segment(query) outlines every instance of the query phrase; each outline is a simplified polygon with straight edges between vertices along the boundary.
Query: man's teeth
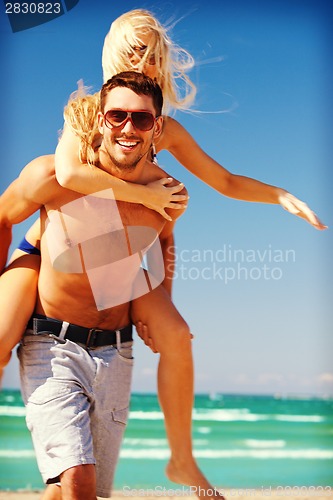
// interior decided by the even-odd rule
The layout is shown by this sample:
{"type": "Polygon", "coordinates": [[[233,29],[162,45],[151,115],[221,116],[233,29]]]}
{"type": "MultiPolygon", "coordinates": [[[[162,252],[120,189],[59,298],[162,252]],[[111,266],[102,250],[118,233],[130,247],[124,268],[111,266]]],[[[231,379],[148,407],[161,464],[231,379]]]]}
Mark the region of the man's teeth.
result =
{"type": "Polygon", "coordinates": [[[131,147],[136,145],[137,143],[138,142],[128,141],[124,141],[118,140],[118,144],[125,147],[131,147]]]}

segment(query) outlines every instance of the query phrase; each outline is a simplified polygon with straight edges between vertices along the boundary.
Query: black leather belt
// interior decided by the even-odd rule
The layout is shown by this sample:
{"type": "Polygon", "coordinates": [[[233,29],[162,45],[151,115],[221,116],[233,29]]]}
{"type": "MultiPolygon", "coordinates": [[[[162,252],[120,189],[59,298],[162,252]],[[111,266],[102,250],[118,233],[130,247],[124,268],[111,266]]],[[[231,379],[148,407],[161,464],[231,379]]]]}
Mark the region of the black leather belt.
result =
{"type": "MultiPolygon", "coordinates": [[[[64,338],[74,342],[83,344],[87,347],[98,347],[117,344],[117,332],[120,332],[120,343],[132,341],[132,326],[131,324],[117,330],[106,330],[95,328],[87,328],[72,324],[69,324],[66,331],[64,338]]],[[[57,336],[61,333],[63,322],[55,319],[40,315],[35,314],[28,322],[27,328],[32,329],[35,335],[42,334],[51,334],[57,336]]]]}

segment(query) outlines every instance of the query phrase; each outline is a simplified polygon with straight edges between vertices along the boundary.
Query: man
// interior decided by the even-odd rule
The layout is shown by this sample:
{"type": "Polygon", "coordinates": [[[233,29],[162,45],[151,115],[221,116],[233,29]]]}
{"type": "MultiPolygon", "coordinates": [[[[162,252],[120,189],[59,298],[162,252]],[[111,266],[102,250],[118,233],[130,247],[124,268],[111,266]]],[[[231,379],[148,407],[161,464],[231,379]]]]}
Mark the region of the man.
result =
{"type": "MultiPolygon", "coordinates": [[[[20,347],[22,390],[27,406],[27,424],[32,434],[39,467],[45,482],[54,483],[60,480],[63,498],[93,500],[97,496],[110,497],[113,475],[127,418],[132,369],[129,301],[159,284],[162,279],[158,264],[159,254],[155,249],[158,234],[162,242],[170,237],[175,222],[168,222],[158,213],[139,205],[113,201],[108,192],[96,197],[86,197],[61,187],[55,179],[53,156],[33,160],[0,198],[0,225],[2,241],[0,260],[6,261],[11,224],[22,221],[40,208],[42,232],[41,243],[41,265],[35,314],[20,347]],[[153,262],[153,274],[139,266],[146,251],[153,262]],[[116,278],[110,282],[113,271],[116,278]]],[[[138,73],[128,72],[114,77],[102,87],[99,126],[103,139],[100,149],[98,167],[120,178],[143,184],[165,177],[165,172],[146,158],[153,142],[162,131],[162,95],[158,84],[138,73]]],[[[182,212],[176,209],[172,215],[174,220],[182,212]]]]}

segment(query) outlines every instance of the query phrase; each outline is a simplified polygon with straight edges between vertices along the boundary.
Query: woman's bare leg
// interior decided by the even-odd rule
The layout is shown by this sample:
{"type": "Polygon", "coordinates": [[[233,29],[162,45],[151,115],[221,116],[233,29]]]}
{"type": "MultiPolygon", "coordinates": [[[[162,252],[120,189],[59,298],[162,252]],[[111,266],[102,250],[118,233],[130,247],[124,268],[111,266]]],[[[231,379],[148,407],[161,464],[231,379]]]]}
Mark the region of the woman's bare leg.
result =
{"type": "Polygon", "coordinates": [[[148,294],[132,301],[131,315],[134,324],[140,322],[145,325],[154,346],[160,354],[158,369],[158,393],[160,404],[164,414],[166,430],[171,452],[171,457],[166,469],[166,473],[169,479],[177,483],[190,486],[196,489],[198,496],[207,497],[217,497],[221,498],[199,469],[193,456],[192,445],[192,414],[194,387],[193,362],[191,344],[191,334],[188,326],[173,304],[167,292],[161,285],[148,294]]]}
{"type": "MultiPolygon", "coordinates": [[[[36,300],[38,276],[40,265],[40,255],[30,254],[20,249],[15,249],[11,257],[8,265],[0,277],[0,316],[1,320],[0,333],[0,388],[4,368],[9,361],[11,356],[11,351],[20,340],[24,332],[27,323],[33,312],[36,300]]],[[[25,236],[27,242],[37,249],[40,247],[40,221],[38,218],[28,230],[25,236]]]]}
{"type": "Polygon", "coordinates": [[[6,269],[0,277],[0,316],[1,320],[0,335],[0,387],[4,367],[9,362],[11,355],[11,351],[20,340],[25,329],[27,323],[34,310],[37,290],[37,284],[40,262],[40,257],[36,255],[24,254],[15,259],[6,269]]]}

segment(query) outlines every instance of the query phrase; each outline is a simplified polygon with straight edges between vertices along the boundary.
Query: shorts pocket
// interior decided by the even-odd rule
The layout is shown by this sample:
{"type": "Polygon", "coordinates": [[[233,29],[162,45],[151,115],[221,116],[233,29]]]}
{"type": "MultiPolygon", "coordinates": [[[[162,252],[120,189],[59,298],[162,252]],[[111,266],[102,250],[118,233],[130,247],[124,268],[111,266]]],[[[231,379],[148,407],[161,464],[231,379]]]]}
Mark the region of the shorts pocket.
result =
{"type": "Polygon", "coordinates": [[[23,340],[18,349],[18,356],[20,363],[21,388],[24,401],[26,405],[32,394],[39,389],[42,391],[44,386],[49,378],[52,377],[52,360],[54,357],[52,350],[54,343],[53,339],[42,339],[35,336],[26,336],[23,340]]]}
{"type": "Polygon", "coordinates": [[[129,342],[122,343],[120,349],[117,349],[117,356],[122,360],[131,365],[133,365],[134,361],[133,354],[133,342],[131,341],[129,342]]]}
{"type": "MultiPolygon", "coordinates": [[[[28,398],[26,409],[26,422],[29,430],[32,431],[35,426],[46,428],[49,425],[55,427],[55,422],[60,421],[59,414],[63,415],[67,413],[66,403],[72,399],[73,399],[70,395],[72,391],[71,387],[65,383],[58,383],[53,379],[47,379],[45,383],[34,390],[28,398]]],[[[77,412],[81,409],[78,407],[77,412]]]]}
{"type": "Polygon", "coordinates": [[[129,413],[129,409],[128,407],[126,408],[117,410],[113,410],[111,413],[111,415],[113,422],[125,425],[127,424],[128,414],[129,413]]]}

